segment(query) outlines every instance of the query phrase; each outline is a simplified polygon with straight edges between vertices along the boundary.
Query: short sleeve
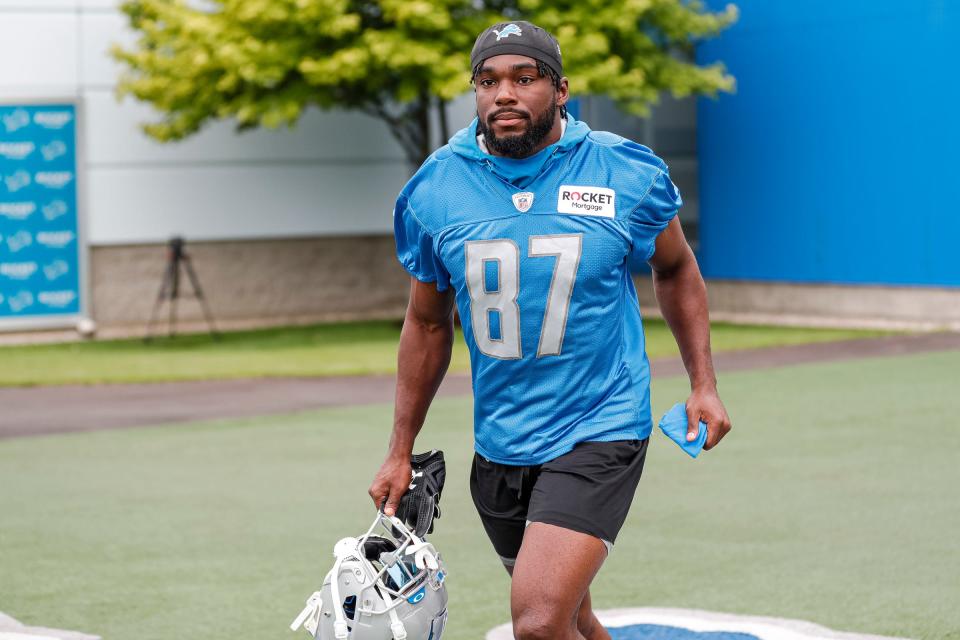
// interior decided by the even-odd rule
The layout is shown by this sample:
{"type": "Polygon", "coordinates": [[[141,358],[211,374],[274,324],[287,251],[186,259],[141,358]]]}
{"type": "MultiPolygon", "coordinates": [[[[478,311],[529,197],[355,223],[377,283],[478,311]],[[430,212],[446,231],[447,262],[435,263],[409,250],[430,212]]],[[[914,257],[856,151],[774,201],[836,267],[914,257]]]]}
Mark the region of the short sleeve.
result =
{"type": "Polygon", "coordinates": [[[663,165],[647,193],[631,213],[629,217],[629,223],[632,249],[631,254],[632,260],[645,262],[653,256],[655,249],[655,240],[675,216],[682,205],[682,200],[678,190],[670,178],[667,168],[663,165]]]}
{"type": "Polygon", "coordinates": [[[409,205],[407,198],[402,195],[398,198],[394,213],[394,226],[397,257],[404,269],[421,282],[436,282],[437,291],[445,291],[449,286],[449,275],[435,251],[434,238],[422,225],[409,205]]]}

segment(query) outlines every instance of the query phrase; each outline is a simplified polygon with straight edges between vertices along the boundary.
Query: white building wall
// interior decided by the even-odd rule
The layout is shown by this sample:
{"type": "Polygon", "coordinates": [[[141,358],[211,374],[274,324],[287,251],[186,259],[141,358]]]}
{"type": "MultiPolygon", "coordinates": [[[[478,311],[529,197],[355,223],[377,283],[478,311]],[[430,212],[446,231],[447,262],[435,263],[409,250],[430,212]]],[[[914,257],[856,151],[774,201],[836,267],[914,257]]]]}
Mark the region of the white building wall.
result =
{"type": "Polygon", "coordinates": [[[6,99],[61,97],[77,99],[80,110],[81,215],[85,217],[88,244],[99,245],[161,242],[178,233],[193,241],[391,232],[391,204],[409,174],[400,148],[380,121],[359,113],[309,111],[295,130],[235,132],[229,123],[215,123],[184,142],[162,145],[144,136],[137,125],[152,118],[150,108],[129,98],[118,104],[113,91],[121,68],[107,53],[112,43],[130,44],[132,35],[114,0],[0,0],[0,103],[6,99]]]}

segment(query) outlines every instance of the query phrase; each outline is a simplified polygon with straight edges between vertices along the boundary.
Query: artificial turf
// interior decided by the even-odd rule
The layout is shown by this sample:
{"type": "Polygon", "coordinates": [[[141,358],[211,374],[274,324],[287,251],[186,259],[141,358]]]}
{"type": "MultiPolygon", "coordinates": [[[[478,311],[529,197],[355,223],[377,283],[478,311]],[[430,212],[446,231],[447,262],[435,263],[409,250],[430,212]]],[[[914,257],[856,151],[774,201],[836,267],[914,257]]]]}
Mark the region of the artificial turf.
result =
{"type": "MultiPolygon", "coordinates": [[[[137,339],[0,347],[0,386],[144,382],[255,377],[354,375],[389,373],[396,371],[396,352],[400,331],[399,322],[376,321],[291,327],[225,333],[218,340],[203,334],[154,339],[149,345],[137,339]]],[[[829,341],[876,336],[882,332],[847,329],[820,329],[718,324],[712,326],[713,347],[717,351],[829,341]]],[[[649,320],[645,322],[648,355],[652,358],[675,355],[677,347],[665,324],[659,320],[649,320]]],[[[469,368],[468,355],[462,336],[458,334],[450,370],[464,372],[469,368]]]]}
{"type": "MultiPolygon", "coordinates": [[[[960,553],[956,539],[960,518],[956,502],[960,351],[735,373],[721,376],[721,390],[736,426],[725,443],[694,461],[657,433],[629,520],[592,589],[596,607],[669,606],[807,619],[835,629],[917,638],[960,638],[960,553]]],[[[192,638],[292,638],[287,626],[332,563],[331,545],[342,536],[360,533],[374,513],[364,492],[383,455],[392,411],[386,405],[321,410],[286,416],[0,441],[0,609],[28,624],[63,627],[101,634],[105,640],[192,638]]],[[[471,451],[470,402],[464,398],[436,401],[418,446],[445,449],[449,474],[435,541],[449,569],[450,621],[445,640],[480,639],[486,630],[508,619],[508,579],[484,535],[468,495],[467,472],[471,451]]],[[[684,397],[685,381],[672,377],[654,381],[654,411],[658,415],[684,397]]]]}

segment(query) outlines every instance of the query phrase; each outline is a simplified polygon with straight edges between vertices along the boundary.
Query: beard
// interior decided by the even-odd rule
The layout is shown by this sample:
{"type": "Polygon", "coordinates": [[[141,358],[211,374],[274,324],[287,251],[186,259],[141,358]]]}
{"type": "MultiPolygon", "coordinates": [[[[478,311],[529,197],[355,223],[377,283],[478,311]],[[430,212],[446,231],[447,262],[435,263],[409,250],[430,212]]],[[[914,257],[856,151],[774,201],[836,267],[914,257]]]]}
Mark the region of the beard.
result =
{"type": "Polygon", "coordinates": [[[553,128],[556,120],[557,110],[556,98],[553,98],[548,108],[534,119],[524,112],[508,108],[500,109],[490,114],[486,120],[478,117],[478,127],[484,139],[488,149],[500,155],[512,158],[523,158],[529,156],[543,141],[549,134],[553,128]],[[491,128],[496,116],[505,112],[518,113],[530,122],[523,133],[511,135],[496,136],[491,128]]]}

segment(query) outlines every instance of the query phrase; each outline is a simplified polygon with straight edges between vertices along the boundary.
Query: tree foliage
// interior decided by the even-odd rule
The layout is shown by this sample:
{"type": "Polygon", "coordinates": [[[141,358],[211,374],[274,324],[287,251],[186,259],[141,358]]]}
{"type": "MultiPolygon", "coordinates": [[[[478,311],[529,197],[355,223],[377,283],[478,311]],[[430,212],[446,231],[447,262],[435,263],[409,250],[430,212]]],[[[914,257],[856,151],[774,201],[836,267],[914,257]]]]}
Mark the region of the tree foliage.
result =
{"type": "Polygon", "coordinates": [[[554,33],[560,42],[572,94],[607,94],[632,114],[645,115],[662,90],[681,96],[732,90],[734,81],[721,64],[700,67],[691,61],[694,44],[715,35],[735,20],[738,12],[732,4],[720,12],[709,12],[699,0],[263,0],[124,0],[122,7],[138,37],[132,48],[113,47],[113,55],[127,66],[119,82],[119,92],[153,104],[162,115],[143,129],[161,142],[186,138],[212,119],[234,120],[239,128],[292,126],[310,105],[361,110],[385,121],[415,166],[430,153],[430,109],[442,105],[469,89],[469,53],[477,33],[498,20],[527,19],[554,33]]]}

